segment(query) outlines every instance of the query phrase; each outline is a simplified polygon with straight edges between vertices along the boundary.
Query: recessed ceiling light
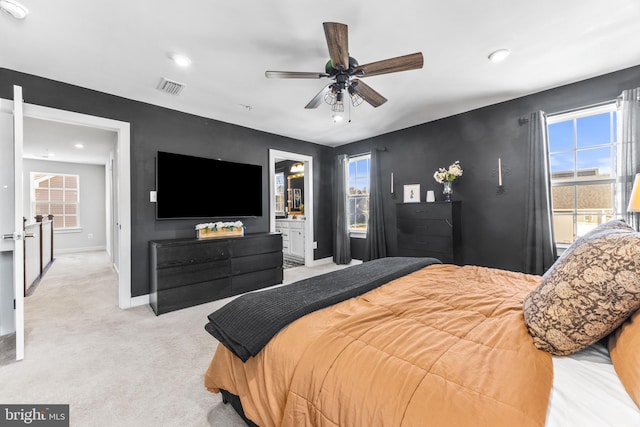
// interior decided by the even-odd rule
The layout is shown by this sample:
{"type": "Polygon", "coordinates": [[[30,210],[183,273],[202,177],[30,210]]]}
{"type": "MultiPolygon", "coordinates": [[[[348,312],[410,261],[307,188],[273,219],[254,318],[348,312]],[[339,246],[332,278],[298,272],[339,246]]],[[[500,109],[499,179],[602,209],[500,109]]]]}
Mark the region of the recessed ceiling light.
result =
{"type": "Polygon", "coordinates": [[[187,67],[191,64],[191,60],[187,56],[180,54],[174,53],[170,53],[169,56],[176,64],[182,67],[187,67]]]}
{"type": "Polygon", "coordinates": [[[508,49],[500,49],[491,53],[488,57],[492,62],[499,62],[503,60],[507,57],[509,56],[510,52],[508,49]]]}
{"type": "Polygon", "coordinates": [[[17,19],[23,19],[29,14],[29,10],[26,7],[14,0],[0,0],[0,9],[9,14],[17,19]]]}
{"type": "Polygon", "coordinates": [[[76,143],[74,146],[75,148],[80,149],[84,148],[84,145],[81,143],[76,143]]]}

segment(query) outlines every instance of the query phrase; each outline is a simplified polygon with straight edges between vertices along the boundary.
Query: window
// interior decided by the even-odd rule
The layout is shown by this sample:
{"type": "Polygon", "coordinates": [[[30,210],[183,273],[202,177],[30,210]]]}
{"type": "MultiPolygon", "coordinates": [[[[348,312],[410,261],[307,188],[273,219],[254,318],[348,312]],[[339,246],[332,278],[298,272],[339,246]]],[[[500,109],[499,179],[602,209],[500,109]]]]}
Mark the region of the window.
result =
{"type": "Polygon", "coordinates": [[[55,229],[67,229],[79,227],[78,207],[79,201],[79,175],[55,175],[47,173],[31,172],[31,198],[32,212],[36,215],[41,215],[45,216],[50,214],[54,215],[53,225],[55,229]]]}
{"type": "Polygon", "coordinates": [[[553,221],[556,244],[567,245],[597,226],[616,216],[616,187],[617,115],[615,103],[603,105],[548,117],[549,150],[552,193],[553,221]]]}
{"type": "Polygon", "coordinates": [[[284,172],[280,172],[275,174],[275,215],[285,215],[285,206],[284,183],[284,172]]]}
{"type": "Polygon", "coordinates": [[[366,235],[369,212],[370,169],[370,154],[365,155],[356,156],[349,158],[348,171],[348,187],[347,191],[348,205],[348,222],[349,232],[355,234],[361,234],[364,238],[366,235]]]}

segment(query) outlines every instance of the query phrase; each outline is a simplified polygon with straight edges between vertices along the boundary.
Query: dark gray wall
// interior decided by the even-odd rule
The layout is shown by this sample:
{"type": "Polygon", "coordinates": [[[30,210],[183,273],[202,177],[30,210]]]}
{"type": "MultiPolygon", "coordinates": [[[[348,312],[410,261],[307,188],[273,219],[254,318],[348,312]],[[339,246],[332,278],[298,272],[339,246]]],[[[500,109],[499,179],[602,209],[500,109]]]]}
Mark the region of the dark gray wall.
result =
{"type": "MultiPolygon", "coordinates": [[[[458,159],[464,170],[463,177],[454,184],[454,200],[462,200],[463,263],[522,271],[523,231],[525,212],[525,185],[528,169],[525,159],[528,125],[519,123],[518,119],[540,109],[549,114],[616,99],[622,90],[640,86],[640,66],[628,69],[439,120],[336,148],[335,153],[357,154],[386,146],[387,150],[381,154],[382,187],[390,190],[390,172],[394,173],[397,198],[392,198],[389,190],[384,193],[384,210],[388,250],[391,256],[397,254],[395,222],[395,205],[402,202],[402,185],[407,184],[421,184],[421,200],[425,201],[427,189],[435,190],[437,200],[442,200],[442,186],[433,179],[433,174],[438,167],[446,167],[458,159]],[[499,156],[502,160],[505,193],[498,193],[496,170],[499,156]]],[[[362,258],[364,246],[362,240],[352,239],[352,254],[354,258],[362,258]]]]}
{"type": "MultiPolygon", "coordinates": [[[[292,139],[118,97],[55,81],[0,68],[0,98],[13,99],[13,85],[22,85],[24,101],[28,103],[124,121],[131,123],[131,142],[132,296],[144,295],[149,291],[149,240],[196,236],[194,227],[200,220],[155,220],[155,206],[149,202],[149,191],[155,189],[155,157],[158,150],[263,165],[263,194],[268,195],[268,152],[270,148],[314,157],[314,236],[319,245],[314,254],[315,260],[332,256],[331,183],[322,177],[328,175],[332,149],[320,145],[292,139]]],[[[268,207],[269,197],[263,197],[263,217],[243,219],[248,233],[265,232],[269,230],[268,207]]]]}
{"type": "MultiPolygon", "coordinates": [[[[339,153],[358,154],[376,147],[387,147],[387,151],[380,154],[383,188],[390,188],[390,173],[394,171],[397,199],[385,191],[384,208],[389,254],[396,255],[395,205],[402,201],[402,185],[420,183],[422,201],[430,188],[441,198],[441,186],[432,179],[433,172],[459,159],[465,174],[455,186],[454,200],[462,200],[463,222],[463,255],[465,263],[522,271],[522,258],[526,167],[525,156],[527,125],[520,125],[518,119],[536,110],[552,113],[614,99],[625,89],[640,86],[640,66],[461,114],[333,149],[154,106],[38,77],[0,68],[0,97],[12,99],[12,84],[23,86],[25,102],[129,122],[131,126],[132,262],[132,296],[148,293],[148,240],[193,236],[194,221],[155,221],[154,205],[148,203],[148,191],[155,188],[154,156],[158,150],[162,150],[262,165],[264,169],[264,194],[268,193],[267,181],[269,148],[309,155],[314,158],[314,234],[318,244],[314,260],[332,256],[332,174],[333,156],[339,153]],[[497,157],[503,160],[505,193],[497,194],[497,157]]],[[[261,218],[245,221],[249,232],[268,231],[267,215],[261,218]]],[[[354,258],[362,258],[365,242],[358,240],[352,244],[354,258]]],[[[264,198],[263,212],[268,212],[268,198],[264,198]]]]}

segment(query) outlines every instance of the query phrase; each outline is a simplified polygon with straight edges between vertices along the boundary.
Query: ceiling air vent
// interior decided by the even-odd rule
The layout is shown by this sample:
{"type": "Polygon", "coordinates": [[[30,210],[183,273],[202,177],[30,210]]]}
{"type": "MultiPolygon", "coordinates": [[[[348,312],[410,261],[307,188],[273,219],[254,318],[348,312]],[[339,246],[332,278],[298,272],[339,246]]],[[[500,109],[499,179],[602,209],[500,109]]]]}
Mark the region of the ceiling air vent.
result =
{"type": "Polygon", "coordinates": [[[162,78],[157,88],[159,90],[166,93],[173,95],[178,95],[183,89],[185,85],[181,83],[167,79],[168,78],[162,78]]]}

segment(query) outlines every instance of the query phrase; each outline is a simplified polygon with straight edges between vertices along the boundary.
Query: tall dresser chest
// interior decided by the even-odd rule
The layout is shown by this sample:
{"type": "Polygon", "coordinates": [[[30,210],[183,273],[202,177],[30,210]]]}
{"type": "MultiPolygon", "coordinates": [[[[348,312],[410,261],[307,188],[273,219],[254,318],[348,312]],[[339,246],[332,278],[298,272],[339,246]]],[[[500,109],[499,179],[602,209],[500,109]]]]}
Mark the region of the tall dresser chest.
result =
{"type": "Polygon", "coordinates": [[[461,241],[461,201],[452,202],[406,203],[396,204],[397,244],[399,256],[433,257],[440,259],[444,263],[462,264],[461,241]]]}

